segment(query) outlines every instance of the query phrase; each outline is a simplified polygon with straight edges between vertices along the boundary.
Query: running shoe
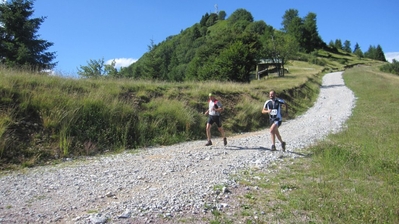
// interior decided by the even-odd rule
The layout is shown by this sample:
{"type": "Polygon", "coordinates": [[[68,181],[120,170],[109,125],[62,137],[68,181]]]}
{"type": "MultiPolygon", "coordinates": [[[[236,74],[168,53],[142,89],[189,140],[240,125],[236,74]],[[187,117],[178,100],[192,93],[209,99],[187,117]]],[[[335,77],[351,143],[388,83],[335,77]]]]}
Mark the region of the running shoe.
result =
{"type": "Polygon", "coordinates": [[[226,136],[223,140],[224,142],[225,147],[227,145],[227,141],[226,136]]]}
{"type": "Polygon", "coordinates": [[[283,142],[281,143],[283,152],[285,152],[286,148],[286,142],[283,142]]]}
{"type": "Polygon", "coordinates": [[[275,145],[272,145],[271,147],[271,151],[276,151],[276,149],[275,145]]]}
{"type": "Polygon", "coordinates": [[[209,141],[205,144],[205,146],[209,146],[213,144],[211,143],[213,142],[209,141]]]}

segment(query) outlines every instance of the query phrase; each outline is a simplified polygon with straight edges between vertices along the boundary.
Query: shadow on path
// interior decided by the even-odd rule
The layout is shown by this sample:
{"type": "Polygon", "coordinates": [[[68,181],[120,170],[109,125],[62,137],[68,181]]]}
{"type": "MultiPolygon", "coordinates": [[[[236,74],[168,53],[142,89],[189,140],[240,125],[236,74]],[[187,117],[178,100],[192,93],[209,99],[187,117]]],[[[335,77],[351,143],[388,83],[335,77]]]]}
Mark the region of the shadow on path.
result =
{"type": "MultiPolygon", "coordinates": [[[[225,147],[227,148],[225,149],[230,150],[252,150],[267,151],[271,151],[271,149],[266,147],[258,146],[260,147],[246,147],[230,145],[225,147]]],[[[287,149],[285,153],[289,153],[297,155],[304,157],[310,157],[312,155],[311,153],[305,154],[298,152],[288,150],[287,149]]],[[[276,150],[278,151],[272,151],[275,152],[283,152],[280,150],[276,150]]]]}
{"type": "Polygon", "coordinates": [[[345,87],[345,85],[343,84],[337,84],[333,85],[323,85],[319,88],[330,88],[341,87],[345,87]]]}

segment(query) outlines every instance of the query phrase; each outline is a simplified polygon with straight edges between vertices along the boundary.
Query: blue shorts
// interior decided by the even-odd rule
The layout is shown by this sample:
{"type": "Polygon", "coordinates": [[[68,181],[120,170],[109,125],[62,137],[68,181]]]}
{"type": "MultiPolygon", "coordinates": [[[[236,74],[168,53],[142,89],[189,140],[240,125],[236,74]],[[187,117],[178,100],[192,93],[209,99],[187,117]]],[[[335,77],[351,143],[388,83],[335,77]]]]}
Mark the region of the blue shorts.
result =
{"type": "Polygon", "coordinates": [[[275,124],[279,127],[281,126],[282,122],[282,120],[277,120],[271,119],[270,121],[270,125],[275,124]]]}

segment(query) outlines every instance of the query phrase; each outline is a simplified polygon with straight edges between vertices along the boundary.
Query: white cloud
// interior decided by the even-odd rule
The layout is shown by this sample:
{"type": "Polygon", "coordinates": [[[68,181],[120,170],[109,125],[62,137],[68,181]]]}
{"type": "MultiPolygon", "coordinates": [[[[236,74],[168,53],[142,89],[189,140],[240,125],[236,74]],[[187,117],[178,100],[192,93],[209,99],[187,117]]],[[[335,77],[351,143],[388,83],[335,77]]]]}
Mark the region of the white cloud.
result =
{"type": "Polygon", "coordinates": [[[49,69],[45,69],[45,70],[40,71],[49,74],[47,75],[55,76],[56,74],[57,73],[53,70],[49,69]]]}
{"type": "Polygon", "coordinates": [[[105,64],[110,64],[115,60],[116,64],[115,65],[116,68],[127,67],[137,61],[137,59],[129,58],[114,58],[116,59],[112,59],[106,61],[105,64]]]}
{"type": "Polygon", "coordinates": [[[392,59],[396,59],[394,60],[399,61],[399,52],[387,52],[389,53],[385,53],[385,59],[386,57],[387,61],[392,62],[392,59]]]}

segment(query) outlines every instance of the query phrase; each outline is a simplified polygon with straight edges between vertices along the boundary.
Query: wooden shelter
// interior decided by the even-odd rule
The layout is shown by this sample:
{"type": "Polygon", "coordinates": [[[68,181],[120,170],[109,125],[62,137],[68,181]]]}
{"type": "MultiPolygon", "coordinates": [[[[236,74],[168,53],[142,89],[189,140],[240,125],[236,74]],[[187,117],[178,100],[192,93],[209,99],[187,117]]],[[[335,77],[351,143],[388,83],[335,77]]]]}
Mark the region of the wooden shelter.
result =
{"type": "Polygon", "coordinates": [[[261,77],[267,76],[271,73],[277,73],[280,77],[284,76],[284,60],[282,59],[262,59],[257,63],[256,70],[256,79],[261,79],[261,77]]]}

